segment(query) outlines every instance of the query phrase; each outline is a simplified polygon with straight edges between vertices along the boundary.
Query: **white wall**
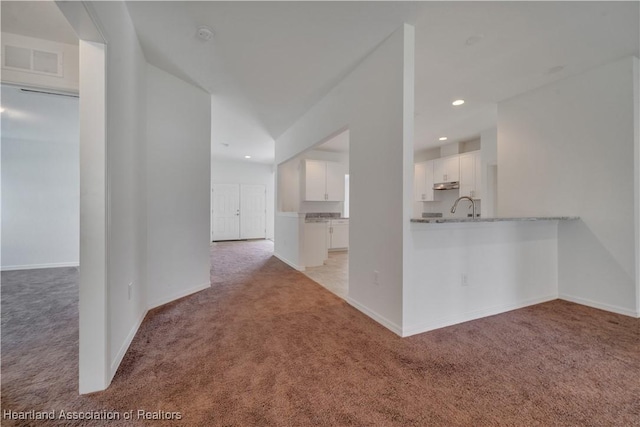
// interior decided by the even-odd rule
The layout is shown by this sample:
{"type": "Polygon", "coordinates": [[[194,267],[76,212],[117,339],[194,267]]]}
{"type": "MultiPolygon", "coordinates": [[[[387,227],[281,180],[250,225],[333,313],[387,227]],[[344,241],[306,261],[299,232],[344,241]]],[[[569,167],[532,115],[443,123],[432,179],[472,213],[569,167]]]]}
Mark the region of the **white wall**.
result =
{"type": "Polygon", "coordinates": [[[108,348],[108,361],[111,375],[107,380],[107,385],[115,373],[146,312],[146,190],[145,185],[146,171],[145,167],[146,115],[146,62],[134,28],[125,5],[120,2],[93,2],[88,5],[107,41],[106,74],[106,121],[107,205],[107,267],[108,329],[109,333],[108,348]],[[129,283],[132,287],[129,298],[129,283]]]}
{"type": "Polygon", "coordinates": [[[211,100],[209,94],[149,64],[147,70],[147,145],[148,283],[147,291],[149,307],[154,307],[210,286],[209,236],[210,232],[210,178],[211,174],[210,147],[211,100]]]}
{"type": "Polygon", "coordinates": [[[405,296],[403,337],[558,298],[558,221],[514,221],[504,222],[431,224],[412,223],[412,247],[411,272],[405,282],[405,296]],[[466,283],[462,283],[462,274],[466,274],[466,283]]]}
{"type": "Polygon", "coordinates": [[[634,82],[638,80],[637,70],[634,75],[634,59],[627,58],[560,81],[501,103],[498,107],[498,212],[500,216],[567,215],[580,216],[581,220],[561,223],[559,229],[559,286],[561,298],[622,313],[638,315],[636,274],[637,250],[635,242],[636,213],[634,205],[638,184],[634,182],[634,172],[639,166],[634,158],[634,128],[638,120],[638,109],[634,102],[634,82]]]}
{"type": "Polygon", "coordinates": [[[482,198],[481,217],[492,217],[496,216],[497,208],[497,152],[497,128],[485,130],[481,134],[481,154],[482,186],[481,190],[482,198]]]}
{"type": "Polygon", "coordinates": [[[2,270],[50,267],[77,266],[79,262],[79,202],[80,192],[79,163],[79,121],[78,98],[20,92],[18,88],[2,85],[2,105],[5,110],[2,114],[2,151],[1,162],[2,180],[2,270]]]}
{"type": "Polygon", "coordinates": [[[274,234],[274,220],[275,182],[274,184],[275,175],[272,165],[242,161],[224,160],[217,160],[213,159],[211,163],[211,184],[249,184],[264,185],[266,188],[266,238],[273,240],[274,234]]]}
{"type": "Polygon", "coordinates": [[[50,52],[60,52],[63,56],[63,77],[47,75],[2,68],[2,82],[42,88],[56,89],[73,92],[78,92],[79,86],[79,49],[77,45],[67,44],[9,33],[2,32],[2,45],[9,44],[9,45],[33,49],[39,49],[50,52]]]}
{"type": "MultiPolygon", "coordinates": [[[[402,293],[403,271],[406,257],[404,235],[408,233],[412,207],[413,158],[414,34],[413,27],[404,25],[383,42],[344,79],[276,141],[276,163],[279,164],[306,150],[339,130],[348,128],[350,133],[350,235],[349,302],[397,333],[401,333],[402,319],[402,293]],[[377,271],[377,284],[373,277],[377,271]]],[[[278,226],[276,222],[276,253],[279,249],[278,226]]]]}
{"type": "Polygon", "coordinates": [[[275,246],[274,255],[281,260],[292,267],[297,270],[303,271],[305,268],[303,260],[303,247],[304,227],[305,219],[303,214],[299,214],[295,212],[277,212],[275,219],[275,246]]]}

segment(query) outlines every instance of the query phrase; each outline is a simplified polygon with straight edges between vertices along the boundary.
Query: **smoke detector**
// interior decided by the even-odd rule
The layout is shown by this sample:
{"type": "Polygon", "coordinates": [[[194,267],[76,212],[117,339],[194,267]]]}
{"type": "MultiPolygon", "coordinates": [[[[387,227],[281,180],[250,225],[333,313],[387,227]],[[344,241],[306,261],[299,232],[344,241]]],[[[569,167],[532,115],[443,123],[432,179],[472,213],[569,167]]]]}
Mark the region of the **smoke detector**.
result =
{"type": "Polygon", "coordinates": [[[214,35],[214,33],[212,29],[206,26],[201,26],[197,28],[197,30],[196,34],[198,38],[204,41],[208,41],[212,39],[214,35]]]}

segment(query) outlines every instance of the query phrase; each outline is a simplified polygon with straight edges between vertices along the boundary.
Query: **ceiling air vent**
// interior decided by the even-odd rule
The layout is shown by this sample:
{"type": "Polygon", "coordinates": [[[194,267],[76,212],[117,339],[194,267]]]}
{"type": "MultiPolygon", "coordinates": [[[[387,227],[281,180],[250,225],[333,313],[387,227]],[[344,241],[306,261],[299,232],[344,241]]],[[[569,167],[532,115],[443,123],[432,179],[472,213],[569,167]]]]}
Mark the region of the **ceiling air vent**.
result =
{"type": "Polygon", "coordinates": [[[46,75],[59,77],[63,77],[63,68],[62,60],[63,56],[61,52],[54,52],[9,45],[3,45],[3,60],[2,67],[9,70],[14,70],[46,75]]]}

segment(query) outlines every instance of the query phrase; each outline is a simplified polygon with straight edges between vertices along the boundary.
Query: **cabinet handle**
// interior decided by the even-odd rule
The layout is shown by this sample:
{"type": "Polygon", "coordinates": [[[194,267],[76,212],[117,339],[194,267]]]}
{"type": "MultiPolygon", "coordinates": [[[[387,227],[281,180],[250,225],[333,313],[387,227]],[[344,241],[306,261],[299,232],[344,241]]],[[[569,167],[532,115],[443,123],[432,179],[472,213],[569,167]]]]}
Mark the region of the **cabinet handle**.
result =
{"type": "Polygon", "coordinates": [[[443,175],[443,179],[446,183],[447,180],[447,176],[449,175],[445,174],[443,175]]]}
{"type": "Polygon", "coordinates": [[[422,199],[423,201],[426,197],[425,194],[422,194],[422,199]]]}

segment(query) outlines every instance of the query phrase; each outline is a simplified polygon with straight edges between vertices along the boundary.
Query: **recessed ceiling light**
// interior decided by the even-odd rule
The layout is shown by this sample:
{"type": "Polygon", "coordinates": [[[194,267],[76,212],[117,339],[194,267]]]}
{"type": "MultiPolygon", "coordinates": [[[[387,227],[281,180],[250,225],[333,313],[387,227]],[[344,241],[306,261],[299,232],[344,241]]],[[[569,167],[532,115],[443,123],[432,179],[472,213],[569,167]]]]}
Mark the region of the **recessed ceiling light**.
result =
{"type": "Polygon", "coordinates": [[[229,144],[227,143],[222,143],[220,144],[226,147],[229,147],[229,144]]]}
{"type": "Polygon", "coordinates": [[[440,141],[444,141],[448,139],[446,136],[441,137],[439,139],[440,141]]]}
{"type": "Polygon", "coordinates": [[[244,157],[245,159],[249,159],[252,157],[249,155],[245,155],[244,157]]]}
{"type": "Polygon", "coordinates": [[[459,99],[452,102],[453,107],[454,106],[459,106],[465,103],[465,101],[461,99],[459,99]]]}

